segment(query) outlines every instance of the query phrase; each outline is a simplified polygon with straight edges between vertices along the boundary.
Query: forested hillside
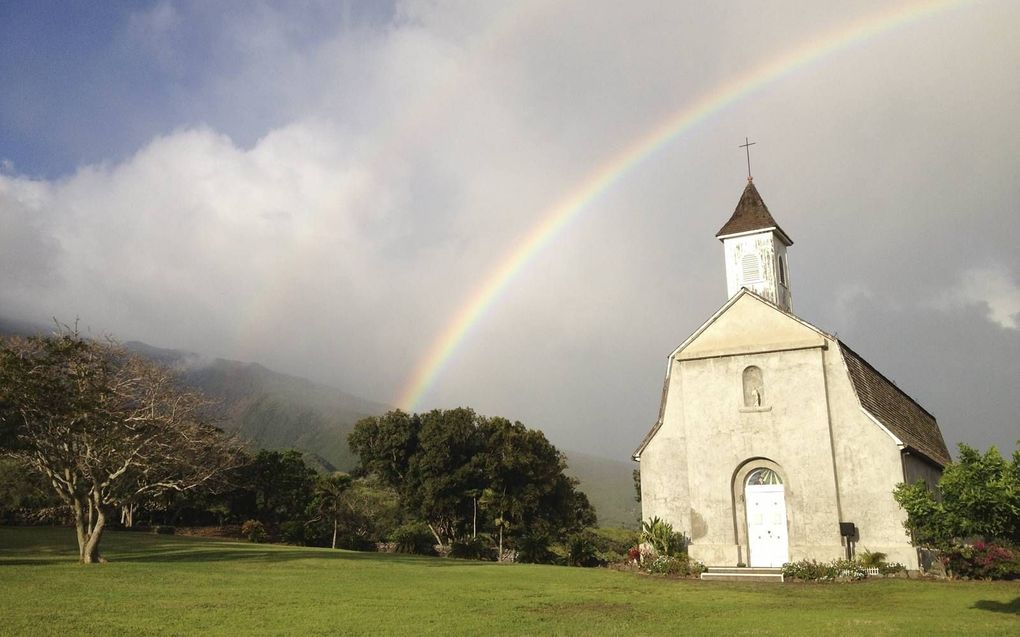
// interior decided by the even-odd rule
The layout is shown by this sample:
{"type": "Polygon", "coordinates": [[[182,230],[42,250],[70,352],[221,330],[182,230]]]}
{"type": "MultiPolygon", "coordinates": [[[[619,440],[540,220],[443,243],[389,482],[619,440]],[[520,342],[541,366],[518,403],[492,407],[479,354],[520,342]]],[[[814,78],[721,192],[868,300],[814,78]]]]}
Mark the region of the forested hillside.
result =
{"type": "Polygon", "coordinates": [[[202,361],[198,356],[181,351],[156,348],[137,342],[130,342],[125,345],[137,353],[182,369],[182,377],[187,384],[200,390],[218,403],[218,415],[224,429],[235,432],[244,440],[259,448],[274,449],[298,448],[310,455],[327,469],[350,470],[357,462],[345,443],[347,435],[361,418],[384,413],[388,407],[306,379],[275,372],[257,363],[246,363],[221,359],[202,361]]]}
{"type": "MultiPolygon", "coordinates": [[[[236,433],[252,447],[279,450],[295,448],[326,470],[351,470],[357,461],[347,446],[347,436],[361,418],[385,413],[389,407],[307,379],[276,372],[258,364],[219,359],[207,359],[198,354],[179,350],[155,347],[141,342],[126,342],[125,346],[136,353],[179,370],[186,384],[200,390],[216,403],[216,416],[222,429],[236,433]]],[[[568,463],[568,473],[579,480],[581,488],[597,511],[600,525],[636,527],[641,506],[635,501],[632,477],[633,463],[564,450],[568,463]]],[[[0,334],[26,335],[52,332],[54,327],[0,318],[0,334]]]]}

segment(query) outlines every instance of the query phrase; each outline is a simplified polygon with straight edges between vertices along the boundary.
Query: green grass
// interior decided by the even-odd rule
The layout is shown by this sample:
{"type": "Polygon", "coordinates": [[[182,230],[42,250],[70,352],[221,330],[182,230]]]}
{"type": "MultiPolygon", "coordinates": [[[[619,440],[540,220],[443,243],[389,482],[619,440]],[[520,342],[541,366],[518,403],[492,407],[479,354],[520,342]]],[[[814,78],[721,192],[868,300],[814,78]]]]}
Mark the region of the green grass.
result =
{"type": "Polygon", "coordinates": [[[76,564],[72,530],[64,529],[0,528],[0,634],[59,634],[192,635],[283,634],[320,635],[350,634],[459,635],[530,634],[599,635],[848,635],[1015,635],[1020,634],[1020,584],[1010,583],[886,580],[847,584],[719,584],[663,579],[608,570],[486,563],[230,542],[129,533],[111,533],[104,539],[109,564],[82,566],[76,564]]]}

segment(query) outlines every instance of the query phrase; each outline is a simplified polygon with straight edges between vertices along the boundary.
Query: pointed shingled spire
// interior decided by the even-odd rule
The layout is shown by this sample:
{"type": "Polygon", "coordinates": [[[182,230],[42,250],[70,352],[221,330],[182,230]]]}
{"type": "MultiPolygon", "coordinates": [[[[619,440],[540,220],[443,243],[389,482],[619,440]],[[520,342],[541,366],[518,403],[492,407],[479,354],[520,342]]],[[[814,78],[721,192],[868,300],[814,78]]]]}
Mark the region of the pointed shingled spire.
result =
{"type": "Polygon", "coordinates": [[[793,244],[792,240],[778,225],[768,210],[753,182],[749,179],[732,216],[716,234],[717,238],[748,233],[757,231],[774,230],[785,244],[789,246],[793,244]]]}

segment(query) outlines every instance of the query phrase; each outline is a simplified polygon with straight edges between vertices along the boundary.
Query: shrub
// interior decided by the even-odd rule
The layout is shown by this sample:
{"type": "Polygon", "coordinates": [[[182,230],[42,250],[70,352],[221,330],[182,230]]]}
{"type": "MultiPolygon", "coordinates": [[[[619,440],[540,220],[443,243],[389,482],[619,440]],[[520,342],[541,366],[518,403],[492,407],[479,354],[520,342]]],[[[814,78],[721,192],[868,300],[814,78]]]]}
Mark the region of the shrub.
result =
{"type": "Polygon", "coordinates": [[[815,581],[829,579],[831,575],[831,570],[828,564],[821,564],[813,560],[804,559],[796,562],[788,562],[782,565],[782,572],[785,578],[789,578],[806,581],[815,581]]]}
{"type": "Polygon", "coordinates": [[[877,551],[873,552],[865,549],[857,558],[861,565],[866,568],[879,568],[886,564],[887,557],[886,553],[877,551]]]}
{"type": "Polygon", "coordinates": [[[169,525],[156,525],[150,528],[153,534],[168,535],[174,535],[176,532],[176,527],[169,525]]]}
{"type": "Polygon", "coordinates": [[[977,579],[1020,579],[1020,550],[1003,544],[992,542],[978,541],[971,545],[957,545],[943,551],[943,558],[953,576],[977,579]]]}
{"type": "Polygon", "coordinates": [[[595,544],[598,558],[603,563],[615,563],[627,561],[630,549],[640,542],[639,532],[633,530],[620,528],[603,527],[592,530],[591,538],[595,544]]]}
{"type": "Polygon", "coordinates": [[[656,517],[642,523],[642,532],[640,537],[641,541],[651,545],[656,554],[670,556],[686,555],[690,539],[683,532],[675,532],[672,525],[656,517]]]}
{"type": "Polygon", "coordinates": [[[389,535],[389,541],[396,544],[397,552],[424,555],[435,555],[435,538],[431,531],[426,523],[417,521],[404,524],[391,531],[389,535]]]}
{"type": "Polygon", "coordinates": [[[898,563],[885,563],[878,566],[879,574],[884,575],[892,575],[904,572],[906,571],[906,567],[902,564],[898,563]]]}
{"type": "Polygon", "coordinates": [[[660,554],[652,558],[644,560],[642,564],[642,569],[650,573],[683,577],[696,577],[707,570],[704,564],[692,559],[686,554],[674,556],[660,554]]]}
{"type": "Polygon", "coordinates": [[[839,559],[833,561],[830,565],[832,572],[833,579],[863,580],[867,577],[867,573],[862,565],[856,560],[839,559]]]}
{"type": "Polygon", "coordinates": [[[566,543],[567,555],[567,564],[571,566],[590,567],[598,566],[602,564],[598,556],[598,548],[594,539],[594,534],[586,530],[569,536],[566,543]]]}
{"type": "Polygon", "coordinates": [[[251,543],[259,543],[265,541],[267,537],[267,534],[264,526],[259,520],[249,519],[242,524],[241,531],[242,535],[248,539],[251,543]]]}
{"type": "Polygon", "coordinates": [[[303,546],[308,544],[308,535],[307,528],[304,522],[300,521],[288,521],[280,524],[280,537],[285,543],[294,545],[303,546]]]}
{"type": "Polygon", "coordinates": [[[467,538],[462,540],[454,541],[451,546],[449,556],[455,558],[481,560],[495,560],[496,552],[491,546],[487,539],[482,536],[472,538],[467,538]]]}
{"type": "Polygon", "coordinates": [[[528,532],[521,536],[517,541],[517,561],[524,563],[550,564],[556,562],[557,556],[550,548],[552,540],[548,534],[540,532],[528,532]]]}
{"type": "Polygon", "coordinates": [[[867,574],[862,565],[856,560],[839,559],[826,563],[820,563],[814,560],[805,559],[797,562],[788,562],[781,567],[784,577],[805,581],[859,580],[865,579],[867,574]]]}

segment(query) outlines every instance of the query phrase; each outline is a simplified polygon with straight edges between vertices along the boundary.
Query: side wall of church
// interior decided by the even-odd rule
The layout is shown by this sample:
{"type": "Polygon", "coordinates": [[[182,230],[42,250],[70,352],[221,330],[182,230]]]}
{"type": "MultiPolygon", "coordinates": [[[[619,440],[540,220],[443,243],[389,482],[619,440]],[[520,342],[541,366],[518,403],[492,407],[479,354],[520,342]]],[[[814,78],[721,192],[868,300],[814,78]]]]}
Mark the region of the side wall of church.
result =
{"type": "Polygon", "coordinates": [[[857,527],[856,549],[858,554],[864,550],[886,552],[890,561],[902,563],[911,570],[918,568],[917,551],[911,544],[903,526],[905,514],[892,496],[895,486],[904,480],[904,469],[900,450],[892,436],[867,415],[860,406],[837,346],[833,345],[829,350],[827,374],[829,381],[835,461],[839,486],[842,521],[853,522],[857,527]]]}
{"type": "Polygon", "coordinates": [[[663,424],[641,454],[642,519],[647,520],[657,517],[673,525],[675,531],[691,535],[689,482],[687,473],[686,438],[682,405],[684,389],[676,361],[670,361],[671,367],[663,413],[663,424]]]}

